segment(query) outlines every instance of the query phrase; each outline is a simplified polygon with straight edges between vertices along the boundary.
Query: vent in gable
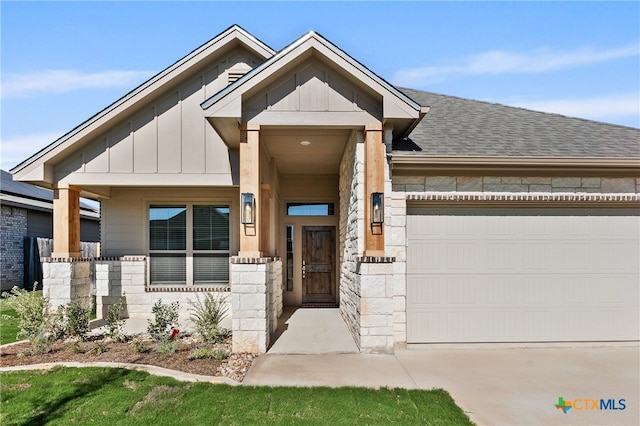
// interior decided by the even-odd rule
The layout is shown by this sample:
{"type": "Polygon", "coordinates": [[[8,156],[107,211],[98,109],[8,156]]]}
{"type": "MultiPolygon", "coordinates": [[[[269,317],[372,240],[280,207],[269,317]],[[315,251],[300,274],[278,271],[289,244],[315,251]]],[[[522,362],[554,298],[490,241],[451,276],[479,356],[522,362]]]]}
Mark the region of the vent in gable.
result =
{"type": "Polygon", "coordinates": [[[227,73],[228,79],[228,85],[229,85],[235,82],[243,76],[253,68],[245,63],[238,63],[228,69],[227,73]]]}

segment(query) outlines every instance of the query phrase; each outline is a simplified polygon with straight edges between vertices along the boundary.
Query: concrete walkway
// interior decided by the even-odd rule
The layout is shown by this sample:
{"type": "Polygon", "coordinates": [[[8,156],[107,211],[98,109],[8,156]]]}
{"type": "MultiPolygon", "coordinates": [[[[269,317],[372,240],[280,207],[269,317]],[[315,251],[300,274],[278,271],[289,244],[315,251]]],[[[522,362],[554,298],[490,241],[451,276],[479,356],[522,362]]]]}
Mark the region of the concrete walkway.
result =
{"type": "Polygon", "coordinates": [[[314,354],[359,353],[359,349],[341,316],[338,308],[294,308],[286,307],[279,319],[278,329],[271,337],[272,344],[268,351],[269,354],[314,354]]]}
{"type": "Polygon", "coordinates": [[[640,417],[640,346],[636,343],[601,345],[534,345],[528,348],[493,345],[437,346],[416,346],[385,355],[358,354],[345,346],[337,351],[324,333],[335,331],[341,335],[346,326],[336,310],[299,310],[292,312],[286,322],[287,326],[267,354],[257,358],[244,380],[244,385],[287,386],[331,386],[398,387],[412,389],[446,389],[477,425],[638,425],[640,417]],[[594,400],[616,400],[616,408],[621,408],[620,400],[624,398],[625,410],[595,410],[586,400],[594,400]],[[566,413],[554,407],[560,396],[566,401],[576,401],[577,405],[566,413]],[[324,353],[311,354],[313,348],[324,353]]]}

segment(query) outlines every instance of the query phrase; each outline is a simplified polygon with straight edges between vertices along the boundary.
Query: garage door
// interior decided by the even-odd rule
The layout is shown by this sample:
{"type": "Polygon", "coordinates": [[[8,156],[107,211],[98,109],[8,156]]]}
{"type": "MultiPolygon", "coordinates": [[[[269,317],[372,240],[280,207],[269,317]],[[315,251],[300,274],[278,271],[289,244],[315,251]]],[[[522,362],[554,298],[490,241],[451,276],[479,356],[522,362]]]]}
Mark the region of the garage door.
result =
{"type": "Polygon", "coordinates": [[[549,209],[545,211],[526,209],[455,209],[441,210],[410,208],[407,220],[407,342],[412,343],[443,342],[517,342],[638,340],[640,332],[639,304],[640,264],[640,218],[637,210],[571,210],[549,209]]]}

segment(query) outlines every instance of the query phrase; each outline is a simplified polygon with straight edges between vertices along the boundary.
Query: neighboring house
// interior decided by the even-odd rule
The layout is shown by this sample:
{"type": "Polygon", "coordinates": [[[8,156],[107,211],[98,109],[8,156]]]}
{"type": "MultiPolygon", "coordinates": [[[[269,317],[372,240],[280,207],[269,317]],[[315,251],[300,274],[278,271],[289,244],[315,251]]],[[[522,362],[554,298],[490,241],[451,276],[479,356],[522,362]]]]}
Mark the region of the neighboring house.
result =
{"type": "Polygon", "coordinates": [[[96,260],[98,312],[125,295],[130,316],[148,316],[156,300],[188,302],[199,292],[222,291],[230,297],[234,350],[265,352],[283,306],[338,306],[361,352],[389,352],[408,343],[618,341],[639,339],[640,130],[394,87],[321,36],[311,31],[277,53],[236,25],[197,49],[12,170],[17,180],[55,189],[59,195],[53,216],[62,218],[54,231],[54,258],[45,263],[45,280],[58,304],[84,293],[86,260],[78,259],[78,196],[84,195],[101,199],[102,217],[101,250],[104,257],[96,260]]]}
{"type": "MultiPolygon", "coordinates": [[[[53,238],[53,194],[51,190],[41,188],[22,182],[14,181],[10,173],[0,169],[1,180],[0,185],[0,274],[1,290],[6,291],[15,286],[23,288],[34,284],[24,282],[24,241],[26,237],[53,238]]],[[[86,203],[80,202],[80,237],[82,241],[91,242],[100,242],[100,215],[97,209],[86,203]]]]}

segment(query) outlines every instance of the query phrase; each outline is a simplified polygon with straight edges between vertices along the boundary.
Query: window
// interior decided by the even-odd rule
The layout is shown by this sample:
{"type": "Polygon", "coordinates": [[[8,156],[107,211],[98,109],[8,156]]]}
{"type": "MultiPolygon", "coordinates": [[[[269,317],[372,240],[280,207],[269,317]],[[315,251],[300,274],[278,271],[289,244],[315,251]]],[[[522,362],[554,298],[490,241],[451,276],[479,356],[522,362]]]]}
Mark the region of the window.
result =
{"type": "Polygon", "coordinates": [[[294,278],[293,264],[293,260],[294,229],[294,225],[286,225],[286,291],[293,291],[294,278]]]}
{"type": "Polygon", "coordinates": [[[334,203],[317,203],[311,202],[307,203],[301,202],[292,202],[287,204],[287,215],[292,216],[334,216],[334,203]]]}
{"type": "Polygon", "coordinates": [[[225,205],[150,205],[149,213],[150,284],[169,285],[186,285],[190,283],[198,285],[222,283],[229,283],[229,207],[225,205]]]}

